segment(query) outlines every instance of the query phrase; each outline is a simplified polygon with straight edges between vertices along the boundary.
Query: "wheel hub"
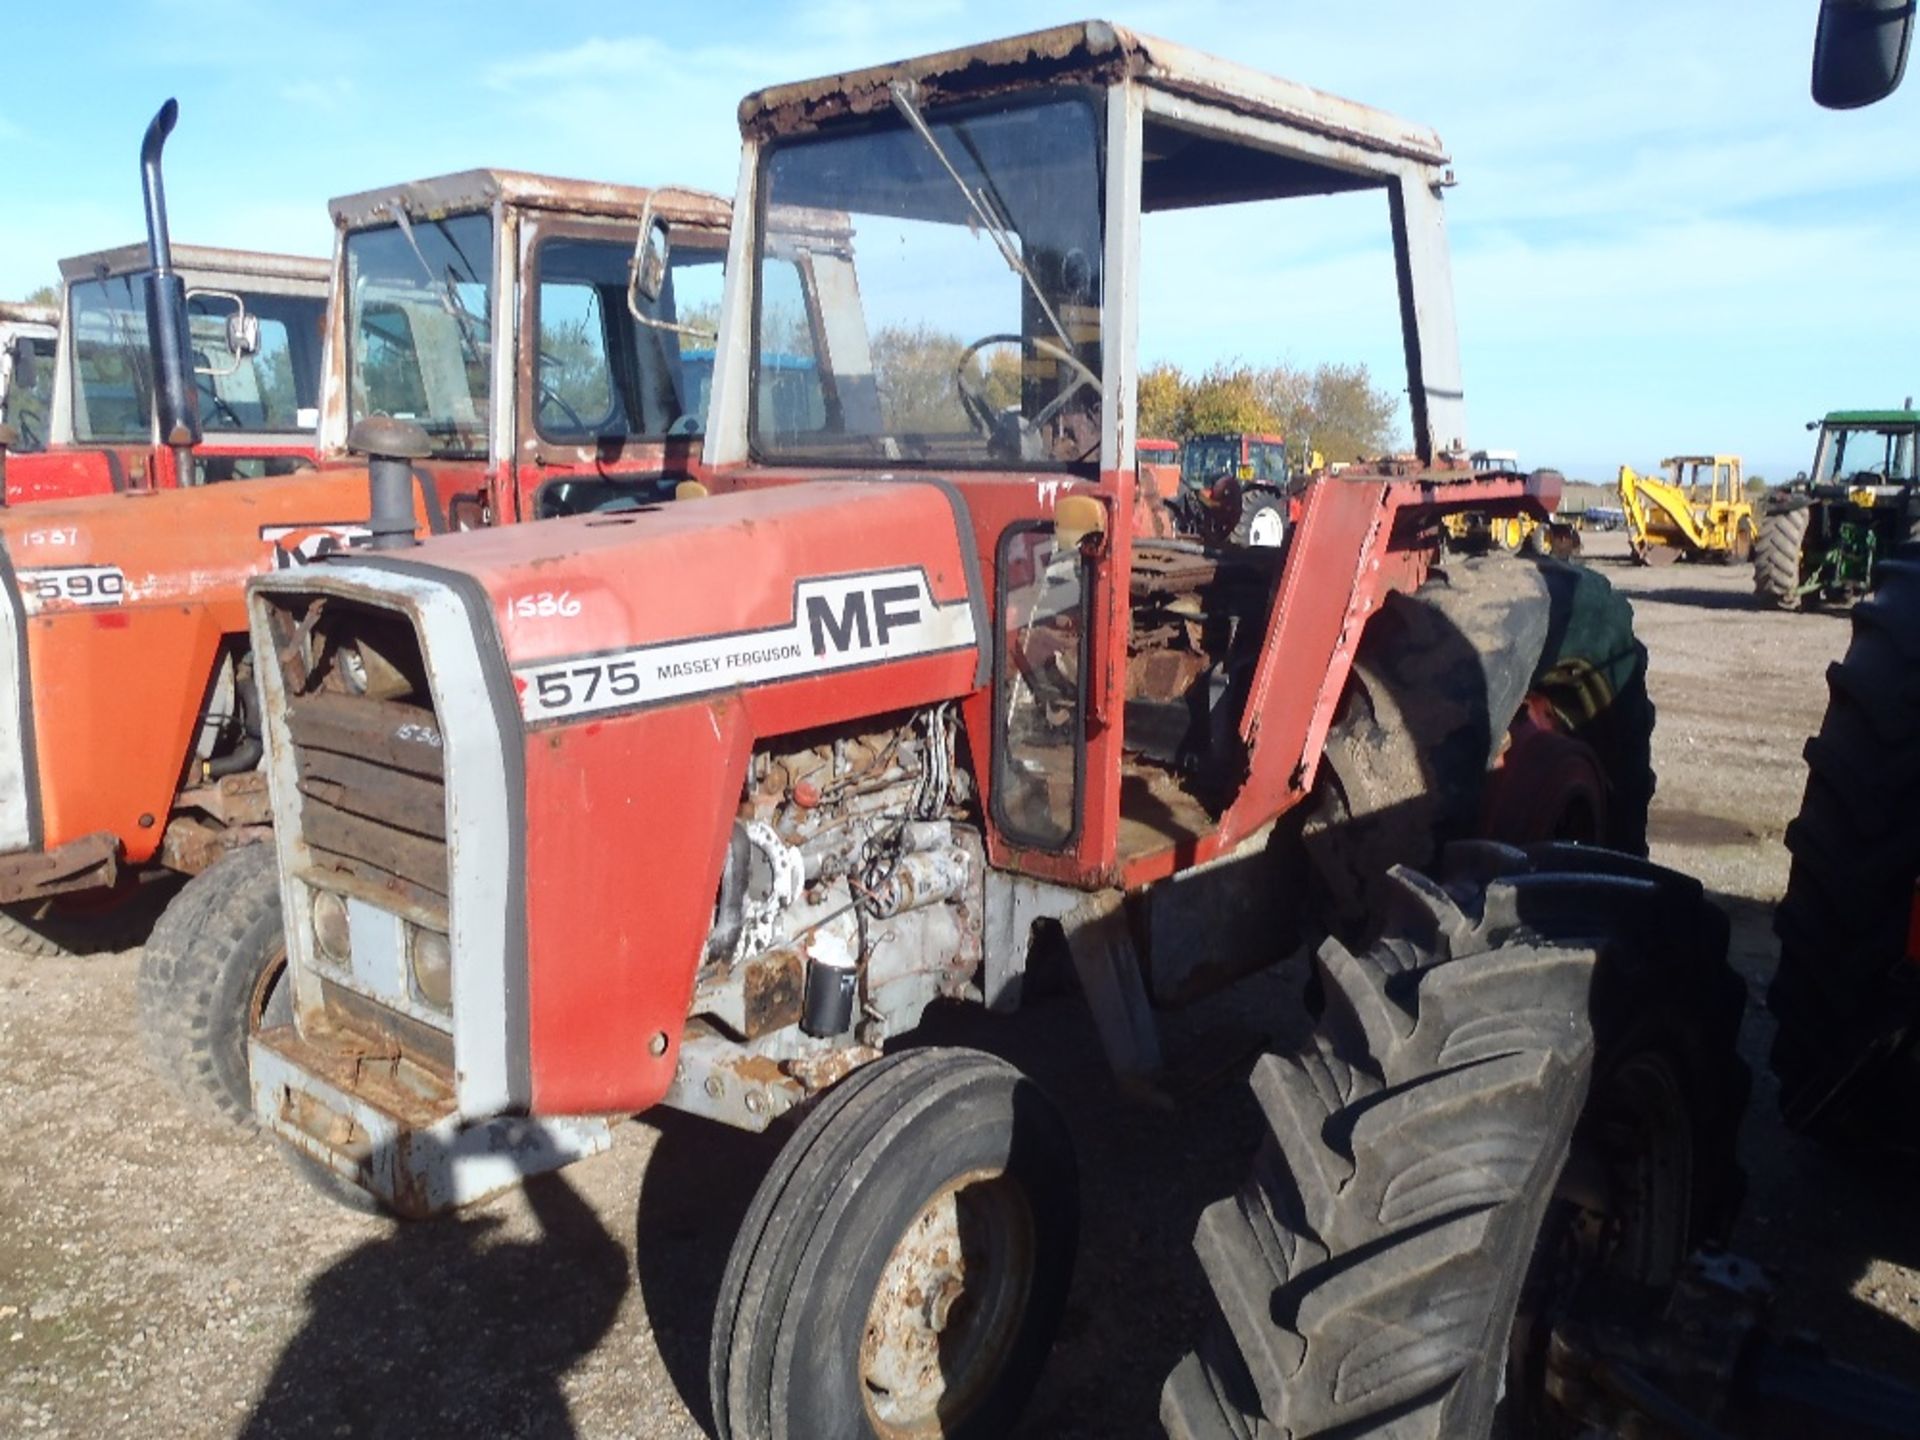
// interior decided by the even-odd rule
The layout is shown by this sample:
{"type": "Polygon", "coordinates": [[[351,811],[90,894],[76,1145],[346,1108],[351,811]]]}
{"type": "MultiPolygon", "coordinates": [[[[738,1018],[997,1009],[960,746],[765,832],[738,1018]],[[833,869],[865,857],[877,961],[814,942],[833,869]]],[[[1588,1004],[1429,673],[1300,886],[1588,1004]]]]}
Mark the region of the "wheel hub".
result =
{"type": "Polygon", "coordinates": [[[865,1404],[876,1433],[892,1440],[941,1435],[972,1409],[993,1382],[1018,1333],[1030,1285],[1033,1260],[1032,1219],[1018,1187],[996,1168],[963,1174],[937,1191],[907,1226],[886,1265],[870,1305],[858,1360],[865,1404]]]}

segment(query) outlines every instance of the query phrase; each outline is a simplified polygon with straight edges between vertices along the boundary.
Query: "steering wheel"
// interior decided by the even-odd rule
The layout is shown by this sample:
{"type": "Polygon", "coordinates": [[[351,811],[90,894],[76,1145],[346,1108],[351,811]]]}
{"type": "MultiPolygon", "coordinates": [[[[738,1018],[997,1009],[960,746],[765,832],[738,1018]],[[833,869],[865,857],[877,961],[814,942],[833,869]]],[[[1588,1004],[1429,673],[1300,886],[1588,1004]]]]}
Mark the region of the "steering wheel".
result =
{"type": "Polygon", "coordinates": [[[967,418],[994,447],[1013,439],[1015,452],[1024,456],[1027,438],[1036,437],[1080,390],[1090,386],[1097,394],[1104,394],[1099,377],[1070,350],[1049,339],[996,332],[968,344],[956,360],[954,371],[956,386],[967,418]],[[1074,373],[1072,382],[1061,390],[1039,413],[1030,418],[1015,412],[1009,415],[995,411],[984,395],[969,383],[969,363],[983,348],[996,343],[1031,344],[1036,352],[1065,365],[1074,373]],[[1015,429],[1012,438],[1005,433],[1009,421],[1015,429]]]}

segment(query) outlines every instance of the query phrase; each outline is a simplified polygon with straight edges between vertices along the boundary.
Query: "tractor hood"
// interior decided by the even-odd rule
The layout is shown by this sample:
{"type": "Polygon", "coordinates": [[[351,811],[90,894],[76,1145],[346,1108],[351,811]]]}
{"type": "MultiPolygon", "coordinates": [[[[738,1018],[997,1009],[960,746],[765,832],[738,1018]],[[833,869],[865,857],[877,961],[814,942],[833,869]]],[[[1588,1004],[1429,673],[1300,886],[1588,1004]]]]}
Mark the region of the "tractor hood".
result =
{"type": "Polygon", "coordinates": [[[356,556],[325,568],[330,577],[389,569],[453,581],[471,596],[477,586],[494,617],[523,719],[530,725],[635,710],[727,691],[750,690],[918,657],[944,656],[949,696],[984,685],[987,623],[975,545],[962,498],[943,482],[823,480],[679,501],[628,512],[441,537],[426,548],[371,560],[356,556]]]}
{"type": "MultiPolygon", "coordinates": [[[[345,467],[177,490],[135,491],[0,510],[0,539],[27,615],[150,604],[225,605],[238,615],[244,581],[254,574],[309,562],[365,534],[369,502],[366,470],[345,467]]],[[[440,523],[423,496],[416,499],[423,531],[440,523]]]]}

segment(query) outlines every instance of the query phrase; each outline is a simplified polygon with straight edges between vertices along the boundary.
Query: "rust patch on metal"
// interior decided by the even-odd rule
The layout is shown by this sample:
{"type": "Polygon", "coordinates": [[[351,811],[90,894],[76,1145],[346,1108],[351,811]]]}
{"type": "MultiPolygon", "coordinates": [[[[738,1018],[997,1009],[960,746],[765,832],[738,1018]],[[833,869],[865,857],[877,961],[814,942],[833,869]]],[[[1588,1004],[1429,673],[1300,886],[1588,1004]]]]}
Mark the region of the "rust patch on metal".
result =
{"type": "Polygon", "coordinates": [[[0,857],[0,903],[10,903],[79,891],[111,888],[118,881],[119,840],[110,832],[96,832],[47,851],[23,852],[0,857]]]}
{"type": "Polygon", "coordinates": [[[758,955],[744,964],[741,976],[743,994],[744,1038],[748,1040],[799,1023],[802,1014],[803,966],[799,955],[788,949],[758,955]]]}

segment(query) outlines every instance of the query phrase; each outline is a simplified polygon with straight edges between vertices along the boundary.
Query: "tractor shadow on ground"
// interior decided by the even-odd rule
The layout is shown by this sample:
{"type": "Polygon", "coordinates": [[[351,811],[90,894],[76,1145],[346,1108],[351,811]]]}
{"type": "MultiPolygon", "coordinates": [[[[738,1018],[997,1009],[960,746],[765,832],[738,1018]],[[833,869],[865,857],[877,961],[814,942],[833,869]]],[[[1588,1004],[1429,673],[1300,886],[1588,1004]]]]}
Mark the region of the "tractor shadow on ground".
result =
{"type": "MultiPolygon", "coordinates": [[[[159,918],[185,882],[183,877],[162,872],[120,891],[100,896],[81,894],[64,901],[25,902],[9,907],[9,921],[71,956],[81,958],[116,953],[144,943],[159,918]]],[[[0,933],[0,944],[12,949],[21,948],[0,933]]]]}
{"type": "MultiPolygon", "coordinates": [[[[1206,1073],[1203,1083],[1167,1105],[1122,1097],[1108,1069],[1083,1000],[1048,986],[1053,998],[1032,998],[1019,1014],[995,1017],[966,1006],[937,1007],[912,1038],[915,1044],[965,1046],[1000,1055],[1036,1081],[1066,1117],[1080,1169],[1081,1230],[1073,1282],[1059,1338],[1015,1436],[1022,1440],[1105,1440],[1113,1435],[1158,1434],[1159,1393],[1164,1379],[1204,1327],[1212,1305],[1191,1243],[1202,1207],[1239,1186],[1259,1138],[1258,1113],[1245,1081],[1255,1052],[1276,1037],[1254,1033],[1243,1020],[1248,1010],[1300,1015],[1297,971],[1272,971],[1166,1020],[1169,1064],[1206,1073]],[[1216,1063],[1182,1067],[1198,1054],[1216,1063]]],[[[753,1136],[693,1117],[663,1112],[646,1117],[660,1132],[641,1187],[636,1245],[640,1292],[659,1353],[685,1405],[709,1434],[714,1432],[708,1377],[712,1322],[729,1254],[754,1195],[792,1126],[753,1136]]]]}
{"type": "Polygon", "coordinates": [[[636,1263],[641,1297],[660,1358],[688,1410],[708,1434],[716,1433],[708,1380],[712,1324],[729,1255],[754,1195],[794,1125],[780,1122],[759,1135],[674,1111],[656,1110],[644,1118],[658,1133],[641,1186],[636,1225],[636,1263]]]}
{"type": "Polygon", "coordinates": [[[322,1437],[478,1435],[563,1440],[576,1434],[560,1384],[566,1372],[594,1349],[611,1328],[629,1283],[624,1250],[562,1175],[548,1173],[525,1184],[525,1201],[539,1222],[539,1236],[527,1241],[497,1238],[503,1219],[485,1212],[396,1225],[358,1247],[317,1276],[307,1288],[308,1320],[282,1353],[250,1417],[237,1432],[239,1440],[318,1440],[322,1437]]]}
{"type": "MultiPolygon", "coordinates": [[[[1920,1233],[1912,1198],[1920,1182],[1920,1155],[1847,1156],[1786,1128],[1779,1114],[1778,1091],[1767,1062],[1775,1028],[1765,997],[1777,959],[1770,903],[1714,892],[1710,897],[1732,921],[1731,961],[1748,985],[1750,1001],[1740,1045],[1752,1071],[1753,1091],[1741,1137],[1740,1156],[1748,1177],[1747,1199],[1733,1235],[1731,1249],[1766,1266],[1776,1285],[1772,1324],[1777,1333],[1807,1332],[1836,1360],[1910,1381],[1920,1376],[1920,1285],[1897,1277],[1880,1281],[1881,1297],[1854,1294],[1877,1261],[1920,1271],[1920,1233]]],[[[1910,1142],[1920,1134],[1909,1117],[1895,1113],[1889,1123],[1907,1123],[1910,1142]]]]}
{"type": "Polygon", "coordinates": [[[1656,602],[1709,610],[1737,611],[1742,610],[1765,614],[1781,614],[1778,607],[1762,600],[1747,589],[1721,589],[1698,586],[1672,586],[1668,587],[1632,590],[1629,597],[1635,602],[1656,602]]]}

